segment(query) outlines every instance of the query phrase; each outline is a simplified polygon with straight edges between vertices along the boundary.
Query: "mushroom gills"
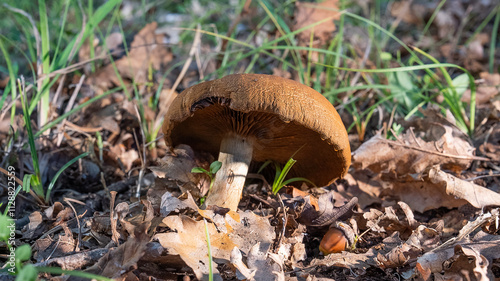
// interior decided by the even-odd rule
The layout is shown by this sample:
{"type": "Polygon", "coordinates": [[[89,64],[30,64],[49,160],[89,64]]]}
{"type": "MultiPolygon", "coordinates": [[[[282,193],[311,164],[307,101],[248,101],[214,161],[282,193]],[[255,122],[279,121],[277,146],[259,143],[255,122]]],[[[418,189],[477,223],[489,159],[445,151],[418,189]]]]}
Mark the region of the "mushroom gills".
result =
{"type": "Polygon", "coordinates": [[[222,139],[218,159],[222,164],[221,168],[216,174],[214,184],[206,199],[206,205],[215,205],[233,210],[237,209],[239,203],[251,160],[252,160],[253,146],[254,141],[250,138],[241,136],[237,134],[229,134],[222,139]]]}

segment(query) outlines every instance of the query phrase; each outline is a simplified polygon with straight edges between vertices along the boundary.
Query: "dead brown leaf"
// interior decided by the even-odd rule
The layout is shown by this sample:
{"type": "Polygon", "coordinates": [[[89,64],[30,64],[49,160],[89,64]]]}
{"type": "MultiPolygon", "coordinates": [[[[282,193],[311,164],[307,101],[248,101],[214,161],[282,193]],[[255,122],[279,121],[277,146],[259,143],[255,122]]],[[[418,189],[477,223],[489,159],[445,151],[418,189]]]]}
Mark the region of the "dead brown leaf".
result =
{"type": "MultiPolygon", "coordinates": [[[[466,201],[457,199],[454,195],[447,194],[446,190],[424,176],[434,166],[458,172],[467,168],[474,159],[484,159],[474,156],[474,148],[466,137],[454,127],[445,123],[436,123],[431,118],[420,120],[414,124],[418,130],[409,129],[395,141],[385,139],[379,133],[363,144],[353,153],[353,166],[358,170],[351,174],[357,179],[356,185],[360,187],[365,185],[369,187],[365,192],[387,199],[404,201],[414,210],[421,212],[434,208],[445,207],[451,208],[463,205],[466,201]]],[[[356,195],[362,196],[357,191],[356,195]]]]}
{"type": "MultiPolygon", "coordinates": [[[[275,236],[274,229],[269,223],[267,219],[258,216],[253,213],[249,212],[239,212],[235,221],[234,214],[228,213],[224,216],[213,214],[217,221],[223,220],[225,224],[216,224],[207,222],[206,227],[208,227],[212,256],[217,259],[222,259],[229,263],[232,249],[236,246],[245,253],[248,253],[253,245],[260,243],[259,251],[267,252],[275,236]]],[[[171,254],[176,255],[180,255],[186,264],[193,269],[198,279],[203,280],[208,278],[209,267],[207,246],[204,221],[196,221],[184,215],[178,216],[169,216],[163,219],[164,223],[175,232],[162,233],[156,234],[156,238],[164,248],[168,249],[171,254]]],[[[216,264],[212,264],[215,276],[218,276],[216,280],[221,280],[220,276],[216,270],[216,264]]]]}
{"type": "Polygon", "coordinates": [[[421,4],[417,3],[412,3],[413,1],[404,0],[402,1],[397,1],[393,2],[390,8],[390,12],[393,17],[399,18],[403,21],[410,24],[419,25],[423,24],[428,12],[428,8],[421,4]]]}
{"type": "Polygon", "coordinates": [[[296,2],[295,19],[296,22],[292,30],[297,30],[316,23],[323,20],[323,22],[301,32],[298,36],[301,45],[309,45],[311,34],[314,34],[314,40],[319,40],[318,45],[323,45],[331,39],[333,31],[337,30],[333,20],[337,20],[340,18],[340,14],[338,10],[338,0],[326,0],[317,4],[313,4],[305,2],[296,2]]]}
{"type": "MultiPolygon", "coordinates": [[[[479,84],[476,89],[476,101],[477,105],[482,105],[490,103],[492,98],[500,94],[500,74],[496,73],[491,74],[487,72],[481,72],[479,75],[481,79],[482,83],[479,84]]],[[[467,89],[464,93],[461,100],[468,103],[470,102],[470,89],[467,89]]]]}
{"type": "Polygon", "coordinates": [[[212,158],[204,155],[202,157],[194,152],[190,146],[182,144],[175,148],[163,158],[157,161],[160,166],[152,166],[148,168],[159,178],[167,178],[172,179],[178,182],[178,185],[182,192],[188,192],[196,198],[199,198],[208,192],[209,182],[208,175],[196,173],[191,173],[192,168],[197,167],[202,167],[208,171],[212,158]]]}
{"type": "MultiPolygon", "coordinates": [[[[118,247],[108,252],[94,265],[85,271],[110,278],[119,278],[126,275],[129,272],[135,269],[139,260],[144,254],[146,246],[150,239],[147,233],[148,224],[143,224],[136,228],[134,237],[130,236],[128,240],[118,247]]],[[[69,279],[73,281],[77,279],[69,279]]]]}
{"type": "Polygon", "coordinates": [[[115,72],[115,67],[122,78],[130,79],[139,84],[143,84],[148,81],[147,72],[150,66],[156,70],[160,70],[161,66],[166,64],[172,60],[173,56],[169,49],[164,43],[164,35],[155,33],[158,24],[154,22],[146,25],[135,37],[130,47],[129,55],[115,61],[114,65],[110,64],[102,68],[88,79],[87,84],[96,85],[103,89],[107,89],[112,87],[112,85],[120,85],[121,83],[115,72]]]}
{"type": "Polygon", "coordinates": [[[498,245],[500,241],[500,237],[497,235],[488,234],[480,230],[473,238],[469,238],[469,234],[473,232],[482,225],[498,220],[498,209],[495,209],[488,213],[483,214],[467,224],[460,230],[459,234],[438,247],[434,248],[417,259],[416,269],[424,280],[429,280],[434,273],[435,278],[439,278],[442,272],[451,276],[459,276],[459,280],[482,280],[483,276],[492,276],[491,267],[486,266],[494,259],[500,258],[500,251],[498,251],[498,245]],[[467,267],[461,263],[466,255],[469,262],[467,267]],[[467,270],[461,271],[456,268],[461,267],[467,270]]]}
{"type": "Polygon", "coordinates": [[[420,174],[433,165],[439,165],[445,169],[448,169],[460,171],[467,168],[474,158],[474,148],[467,139],[460,137],[461,133],[457,133],[457,130],[452,127],[447,125],[427,121],[427,130],[416,132],[410,129],[398,137],[398,141],[393,141],[386,139],[379,133],[363,144],[353,153],[353,166],[359,169],[369,169],[376,173],[384,173],[398,177],[407,176],[414,174],[420,174]]]}
{"type": "Polygon", "coordinates": [[[466,200],[475,207],[481,209],[487,206],[500,206],[500,194],[497,193],[486,188],[467,181],[462,180],[442,171],[434,167],[429,170],[428,178],[431,183],[438,185],[438,188],[445,189],[447,194],[458,198],[466,200]]]}

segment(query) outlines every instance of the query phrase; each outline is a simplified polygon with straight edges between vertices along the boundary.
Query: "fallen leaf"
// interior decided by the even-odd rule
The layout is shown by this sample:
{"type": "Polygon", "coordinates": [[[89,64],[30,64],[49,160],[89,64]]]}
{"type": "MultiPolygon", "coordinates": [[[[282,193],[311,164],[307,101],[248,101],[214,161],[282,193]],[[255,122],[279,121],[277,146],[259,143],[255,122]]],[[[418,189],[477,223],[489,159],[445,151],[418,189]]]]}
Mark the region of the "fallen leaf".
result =
{"type": "Polygon", "coordinates": [[[410,24],[419,25],[423,24],[426,16],[429,11],[425,6],[418,3],[413,3],[413,1],[404,0],[402,1],[397,1],[393,2],[390,8],[390,12],[393,17],[399,18],[403,21],[410,24]]]}
{"type": "MultiPolygon", "coordinates": [[[[86,270],[84,271],[91,273],[96,274],[110,278],[119,278],[136,268],[139,260],[144,254],[146,246],[150,239],[147,233],[148,224],[144,224],[136,228],[134,237],[130,236],[127,241],[116,248],[108,252],[94,265],[86,270]]],[[[73,281],[77,279],[69,279],[73,281]]]]}
{"type": "MultiPolygon", "coordinates": [[[[267,219],[260,217],[249,211],[245,212],[237,212],[239,220],[235,220],[230,212],[223,216],[214,213],[214,216],[225,221],[224,227],[218,227],[216,224],[207,222],[208,231],[211,244],[211,252],[214,259],[223,260],[228,263],[231,258],[231,252],[235,247],[248,254],[252,246],[260,242],[260,247],[261,251],[267,252],[271,245],[275,236],[274,228],[269,223],[267,219]]],[[[179,255],[184,261],[195,273],[198,279],[203,280],[207,280],[209,271],[208,252],[205,231],[205,225],[204,221],[196,221],[189,217],[182,215],[177,216],[169,216],[163,219],[163,223],[167,225],[173,232],[155,234],[155,237],[164,248],[168,249],[170,254],[175,255],[179,255]]],[[[217,280],[221,280],[220,275],[216,269],[216,264],[212,263],[212,267],[214,271],[214,276],[217,280]]]]}
{"type": "MultiPolygon", "coordinates": [[[[476,102],[478,106],[481,105],[490,103],[491,99],[500,94],[500,74],[496,73],[481,72],[479,75],[482,81],[476,88],[476,102]]],[[[471,102],[470,101],[470,89],[467,89],[462,96],[461,100],[467,103],[471,102]]]]}
{"type": "Polygon", "coordinates": [[[295,19],[296,22],[292,30],[297,30],[316,23],[323,20],[323,22],[305,30],[299,33],[298,38],[302,45],[309,45],[311,35],[313,32],[315,40],[320,40],[319,45],[323,45],[331,39],[333,32],[337,29],[333,21],[340,19],[340,13],[338,10],[338,0],[327,0],[316,4],[304,2],[296,2],[295,19]]]}
{"type": "MultiPolygon", "coordinates": [[[[493,235],[485,233],[481,231],[471,238],[467,236],[482,225],[498,220],[499,209],[495,209],[490,212],[483,214],[467,224],[462,228],[457,236],[452,238],[446,242],[426,253],[417,259],[416,269],[425,280],[430,280],[432,274],[439,277],[441,272],[450,273],[452,276],[458,272],[455,270],[450,270],[458,258],[462,257],[464,252],[466,256],[473,257],[468,261],[475,261],[468,264],[474,267],[458,274],[467,274],[467,276],[461,276],[465,278],[472,276],[473,278],[464,280],[483,280],[481,279],[476,279],[474,271],[477,271],[479,278],[485,273],[484,267],[480,266],[476,268],[478,261],[480,265],[490,262],[490,265],[492,260],[500,258],[500,251],[497,250],[500,239],[499,235],[493,235]],[[464,251],[465,248],[469,249],[464,251]]],[[[488,276],[492,268],[488,268],[488,276]]]]}
{"type": "Polygon", "coordinates": [[[115,67],[120,77],[130,79],[139,84],[145,84],[148,80],[147,73],[150,66],[156,70],[160,70],[161,65],[165,65],[173,59],[173,56],[169,49],[164,43],[164,35],[155,33],[157,26],[157,22],[152,22],[144,27],[139,33],[135,35],[134,39],[130,47],[130,51],[128,55],[117,60],[113,64],[109,64],[99,70],[93,75],[88,78],[87,84],[98,86],[103,89],[108,89],[115,85],[121,85],[120,79],[116,76],[115,67]]]}
{"type": "Polygon", "coordinates": [[[334,190],[329,192],[321,195],[318,200],[319,210],[316,210],[314,206],[309,202],[309,197],[303,198],[305,199],[305,203],[302,210],[297,219],[297,221],[306,225],[311,226],[325,226],[329,225],[342,218],[349,217],[352,213],[352,209],[357,203],[357,198],[355,197],[350,200],[350,201],[339,207],[335,207],[334,190]]]}
{"type": "MultiPolygon", "coordinates": [[[[429,119],[420,119],[416,122],[410,123],[418,129],[414,130],[410,128],[395,141],[386,139],[379,133],[361,145],[353,154],[353,165],[357,170],[351,174],[355,179],[355,183],[358,187],[367,186],[367,192],[385,199],[404,201],[414,210],[421,212],[435,208],[444,207],[451,208],[463,205],[467,202],[449,194],[435,182],[430,181],[426,173],[434,166],[453,171],[459,172],[467,168],[473,160],[486,160],[483,158],[474,156],[474,148],[465,135],[441,118],[441,123],[435,123],[429,114],[429,119]]],[[[359,190],[353,194],[361,196],[359,192],[364,190],[359,190]]],[[[349,187],[345,190],[349,191],[349,187]]]]}
{"type": "Polygon", "coordinates": [[[207,193],[210,184],[208,176],[204,174],[191,172],[192,168],[196,167],[200,167],[208,170],[212,159],[211,156],[196,154],[190,146],[182,144],[179,145],[157,162],[161,166],[152,166],[148,168],[152,170],[156,177],[172,179],[178,181],[178,185],[182,192],[188,192],[196,198],[200,198],[207,193]]]}

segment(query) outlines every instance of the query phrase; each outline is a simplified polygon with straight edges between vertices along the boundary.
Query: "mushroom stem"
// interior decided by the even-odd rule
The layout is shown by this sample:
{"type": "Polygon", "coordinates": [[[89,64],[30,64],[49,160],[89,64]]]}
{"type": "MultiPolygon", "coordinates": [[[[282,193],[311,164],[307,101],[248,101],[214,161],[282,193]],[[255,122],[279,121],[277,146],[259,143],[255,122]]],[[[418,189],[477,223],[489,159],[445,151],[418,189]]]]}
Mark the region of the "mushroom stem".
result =
{"type": "Polygon", "coordinates": [[[216,174],[214,184],[206,199],[206,205],[215,205],[236,211],[239,203],[251,160],[252,160],[253,144],[247,138],[234,134],[230,134],[221,141],[220,151],[218,160],[222,163],[221,169],[216,174]]]}

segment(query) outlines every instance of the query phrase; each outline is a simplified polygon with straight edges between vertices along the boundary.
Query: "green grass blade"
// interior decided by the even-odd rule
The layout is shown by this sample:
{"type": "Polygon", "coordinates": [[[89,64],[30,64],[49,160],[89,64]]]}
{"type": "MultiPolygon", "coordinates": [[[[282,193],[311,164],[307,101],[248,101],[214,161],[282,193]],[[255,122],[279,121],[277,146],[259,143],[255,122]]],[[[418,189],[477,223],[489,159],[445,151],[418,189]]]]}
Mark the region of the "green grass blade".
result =
{"type": "Polygon", "coordinates": [[[98,275],[85,272],[81,271],[71,270],[64,270],[60,268],[52,267],[36,267],[37,272],[43,272],[53,274],[63,274],[78,277],[86,278],[90,280],[93,279],[101,281],[113,281],[114,279],[109,278],[98,275]]]}
{"type": "MultiPolygon", "coordinates": [[[[50,72],[50,42],[48,20],[45,0],[38,0],[39,9],[40,23],[41,47],[41,51],[42,74],[47,76],[50,72]]],[[[46,123],[48,119],[50,99],[49,92],[49,87],[47,87],[50,79],[46,77],[42,79],[41,83],[38,87],[38,91],[37,95],[41,96],[40,101],[38,117],[39,118],[38,122],[39,128],[46,123]]]]}
{"type": "Polygon", "coordinates": [[[277,179],[273,185],[273,191],[272,189],[273,194],[277,194],[277,193],[284,185],[283,183],[286,176],[292,167],[297,161],[292,158],[290,158],[287,162],[284,167],[279,173],[279,175],[277,179]]]}
{"type": "MultiPolygon", "coordinates": [[[[4,91],[2,98],[0,102],[0,109],[4,108],[3,107],[4,102],[10,90],[13,102],[16,98],[17,96],[17,89],[15,84],[16,78],[16,73],[12,64],[10,58],[9,54],[3,43],[3,39],[1,37],[0,40],[0,49],[2,52],[4,56],[9,74],[9,88],[4,91]]],[[[11,125],[14,121],[15,111],[15,107],[14,105],[11,109],[11,125]]]]}
{"type": "Polygon", "coordinates": [[[208,253],[209,263],[209,281],[212,281],[213,279],[213,271],[212,266],[213,266],[211,249],[210,236],[207,222],[205,218],[204,217],[205,231],[206,238],[207,244],[208,253]]]}
{"type": "MultiPolygon", "coordinates": [[[[122,0],[109,0],[99,7],[88,21],[88,22],[83,32],[83,34],[78,46],[76,46],[77,51],[89,36],[94,31],[93,27],[95,27],[99,25],[101,21],[105,19],[113,10],[117,5],[121,4],[122,0]]],[[[77,37],[75,37],[66,47],[62,53],[61,58],[59,59],[57,67],[62,68],[69,63],[73,58],[69,57],[74,46],[77,42],[77,37]]]]}
{"type": "Polygon", "coordinates": [[[69,0],[65,0],[65,9],[63,13],[61,25],[57,43],[56,45],[55,52],[52,58],[51,67],[51,71],[55,70],[54,66],[55,67],[57,59],[60,49],[61,43],[65,29],[67,17],[70,5],[70,4],[69,0]]]}
{"type": "Polygon", "coordinates": [[[294,182],[300,181],[307,182],[311,184],[316,187],[316,186],[313,182],[306,178],[300,177],[293,177],[295,178],[291,178],[283,182],[283,186],[286,186],[291,183],[294,182]]]}
{"type": "Polygon", "coordinates": [[[64,170],[65,170],[70,166],[80,159],[89,155],[89,152],[85,152],[85,153],[79,155],[68,162],[62,167],[59,170],[53,178],[50,183],[47,189],[45,197],[45,202],[49,202],[51,192],[57,180],[64,170]]]}
{"type": "Polygon", "coordinates": [[[498,32],[500,21],[500,5],[497,5],[497,11],[491,37],[489,55],[489,71],[490,73],[494,73],[494,66],[495,58],[494,60],[495,55],[497,40],[498,32]]]}
{"type": "Polygon", "coordinates": [[[121,87],[117,87],[110,90],[98,96],[92,98],[60,116],[54,120],[43,126],[35,135],[35,137],[38,137],[45,131],[60,123],[61,121],[69,116],[74,113],[80,110],[94,102],[99,100],[122,89],[121,87]]]}
{"type": "MultiPolygon", "coordinates": [[[[37,151],[34,139],[35,139],[32,129],[31,124],[31,120],[30,115],[23,91],[20,88],[20,93],[21,101],[23,112],[23,116],[25,124],[25,128],[27,132],[28,136],[28,142],[30,149],[33,166],[35,174],[30,181],[34,191],[40,198],[44,198],[43,188],[41,185],[41,175],[40,171],[37,151]]],[[[18,86],[21,87],[21,85],[18,86]]]]}

